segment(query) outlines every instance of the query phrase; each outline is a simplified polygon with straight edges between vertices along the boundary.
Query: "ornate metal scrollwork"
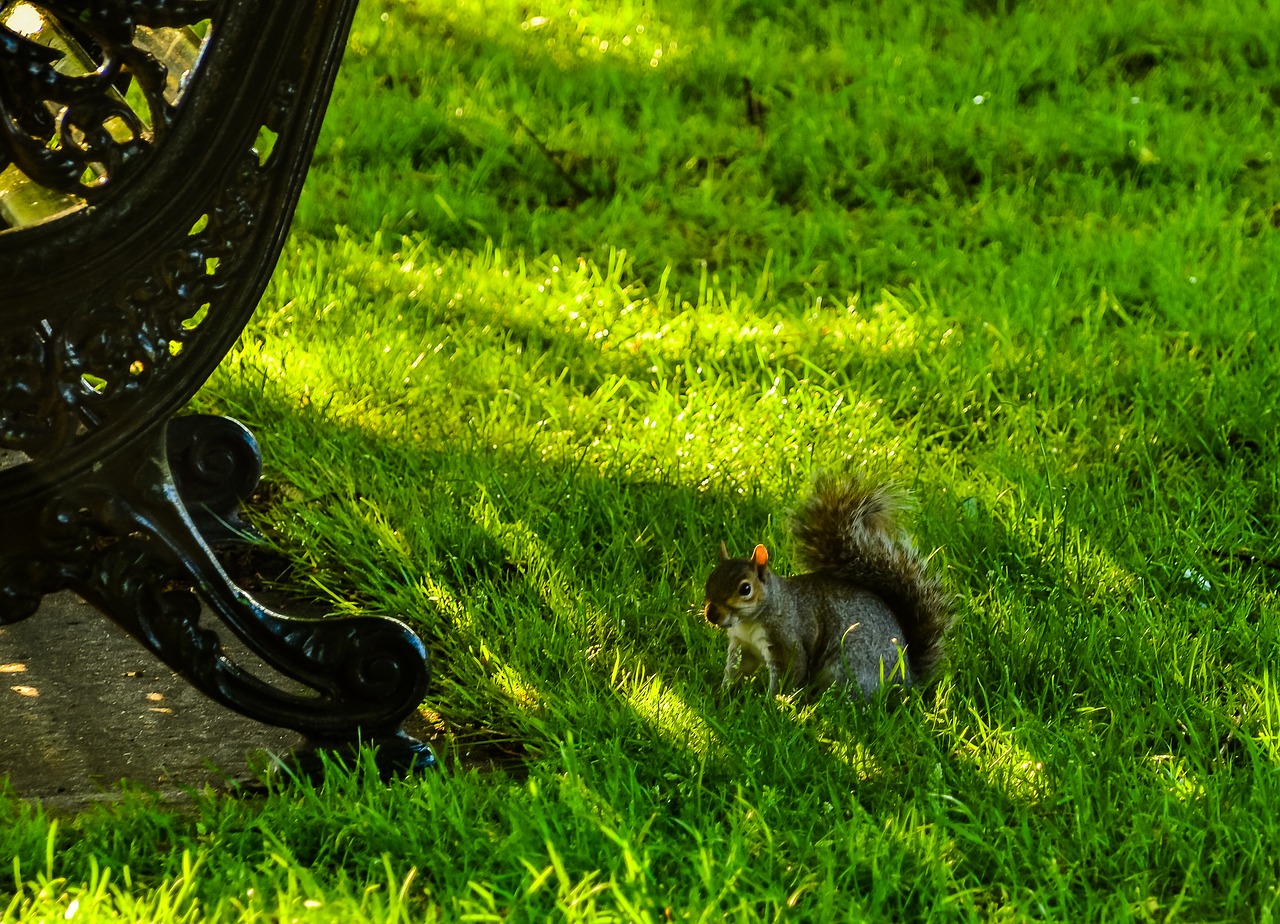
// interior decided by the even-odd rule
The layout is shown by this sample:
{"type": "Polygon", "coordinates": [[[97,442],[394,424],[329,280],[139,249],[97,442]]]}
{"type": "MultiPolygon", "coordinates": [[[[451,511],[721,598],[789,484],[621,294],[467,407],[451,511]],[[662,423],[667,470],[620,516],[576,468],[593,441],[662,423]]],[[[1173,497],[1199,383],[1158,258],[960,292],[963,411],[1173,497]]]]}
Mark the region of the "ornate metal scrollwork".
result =
{"type": "Polygon", "coordinates": [[[240,517],[240,505],[249,499],[258,485],[262,470],[259,446],[252,433],[238,421],[207,415],[188,415],[175,418],[169,423],[166,440],[168,462],[173,479],[185,507],[201,536],[212,546],[246,537],[257,539],[261,535],[240,517]]]}
{"type": "Polygon", "coordinates": [[[155,255],[151,273],[123,281],[105,298],[100,291],[67,303],[63,318],[43,319],[0,338],[13,362],[11,374],[0,377],[0,444],[37,456],[69,450],[76,441],[118,418],[128,419],[147,391],[164,392],[179,385],[184,368],[183,353],[198,342],[206,317],[228,286],[224,277],[235,274],[259,215],[251,201],[262,179],[251,156],[235,175],[235,185],[219,194],[188,236],[176,246],[155,255]]]}
{"type": "Polygon", "coordinates": [[[189,71],[175,72],[175,62],[193,63],[194,55],[171,53],[187,44],[185,36],[164,36],[155,30],[187,29],[216,15],[219,0],[116,0],[112,2],[81,0],[36,0],[8,5],[0,24],[0,170],[12,163],[39,185],[92,202],[106,194],[108,184],[119,182],[135,171],[153,144],[161,142],[177,116],[177,103],[189,71]],[[140,102],[136,107],[126,101],[121,88],[130,81],[140,102]]]}
{"type": "Polygon", "coordinates": [[[0,176],[0,213],[26,189],[61,195],[71,188],[92,207],[49,212],[0,234],[1,349],[14,360],[0,368],[0,444],[67,469],[134,434],[143,423],[136,408],[155,404],[172,414],[201,384],[244,326],[274,264],[310,155],[355,0],[331,0],[313,5],[261,4],[247,0],[70,2],[24,1],[0,8],[0,47],[13,53],[0,58],[0,156],[10,162],[0,176]],[[67,127],[77,105],[101,118],[107,134],[82,131],[87,116],[67,127]],[[68,57],[86,57],[95,69],[71,78],[60,74],[68,57]],[[117,164],[86,186],[84,170],[96,164],[117,164]],[[143,129],[122,140],[124,123],[143,129]],[[187,26],[203,22],[203,42],[187,26]],[[269,156],[261,139],[277,138],[269,156]],[[51,168],[71,156],[75,167],[51,168]]]}
{"type": "Polygon", "coordinates": [[[422,641],[401,623],[385,618],[293,619],[266,609],[229,581],[186,512],[168,467],[163,426],[156,427],[140,449],[103,462],[93,478],[65,486],[54,502],[15,511],[32,525],[26,553],[7,555],[0,570],[0,623],[32,614],[30,589],[46,594],[70,587],[109,614],[131,634],[208,695],[259,720],[326,738],[357,727],[371,734],[393,734],[399,722],[424,696],[428,677],[422,641]],[[216,632],[201,627],[201,597],[213,613],[277,671],[317,691],[316,695],[301,695],[279,689],[234,664],[225,654],[216,632]]]}
{"type": "Polygon", "coordinates": [[[213,431],[205,423],[167,425],[231,347],[255,307],[280,252],[341,56],[356,0],[319,0],[306,4],[224,0],[0,0],[0,448],[19,464],[0,465],[0,623],[30,616],[46,593],[69,587],[83,595],[211,697],[249,715],[330,742],[371,734],[390,741],[401,762],[429,764],[430,751],[392,731],[424,694],[428,668],[422,643],[400,622],[378,618],[299,620],[269,611],[232,583],[213,558],[192,513],[206,531],[232,518],[236,501],[256,482],[256,448],[244,429],[239,437],[250,454],[228,461],[226,486],[202,467],[201,444],[213,431]],[[245,641],[267,665],[315,692],[301,695],[279,688],[229,661],[215,632],[200,623],[208,613],[245,641]]]}
{"type": "MultiPolygon", "coordinates": [[[[3,340],[18,374],[0,377],[0,444],[44,457],[64,451],[118,417],[131,414],[142,391],[168,392],[188,385],[183,375],[209,314],[224,312],[223,303],[240,300],[232,277],[259,261],[252,251],[271,192],[271,176],[250,143],[226,150],[226,163],[204,183],[184,183],[174,193],[199,192],[187,207],[191,224],[166,222],[167,241],[153,240],[151,263],[140,271],[122,272],[116,265],[94,285],[63,287],[55,311],[13,328],[3,340]]],[[[95,202],[125,183],[154,147],[161,152],[202,54],[198,37],[187,27],[205,20],[210,31],[218,27],[219,0],[178,3],[159,0],[100,3],[11,3],[6,17],[0,17],[0,47],[15,49],[15,59],[0,62],[0,164],[10,160],[11,181],[95,202]],[[14,30],[15,19],[40,36],[51,33],[47,46],[14,30]],[[141,100],[134,111],[119,90],[124,80],[141,100]],[[78,76],[65,76],[67,59],[81,59],[78,76]],[[161,44],[171,52],[164,62],[151,52],[161,44]],[[91,59],[80,41],[99,50],[91,59]]],[[[287,76],[260,116],[263,121],[288,119],[285,104],[297,83],[287,76]]]]}

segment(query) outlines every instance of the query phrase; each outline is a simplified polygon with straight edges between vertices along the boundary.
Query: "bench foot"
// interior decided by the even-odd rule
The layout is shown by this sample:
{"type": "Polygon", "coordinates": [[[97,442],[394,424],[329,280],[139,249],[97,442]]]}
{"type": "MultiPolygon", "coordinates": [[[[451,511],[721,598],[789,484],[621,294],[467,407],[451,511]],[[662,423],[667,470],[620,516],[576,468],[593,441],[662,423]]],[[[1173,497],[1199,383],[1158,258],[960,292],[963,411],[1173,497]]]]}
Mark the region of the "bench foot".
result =
{"type": "Polygon", "coordinates": [[[213,700],[264,723],[294,729],[318,741],[390,740],[394,749],[414,749],[399,733],[400,723],[425,697],[429,662],[422,642],[404,623],[385,617],[294,618],[269,610],[235,585],[221,568],[181,498],[168,462],[168,449],[189,425],[180,425],[175,435],[162,425],[40,500],[5,511],[9,522],[0,523],[0,623],[16,621],[34,612],[44,594],[70,588],[96,607],[213,700]],[[200,623],[210,614],[272,670],[292,682],[273,681],[236,663],[224,648],[217,631],[200,623]]]}
{"type": "Polygon", "coordinates": [[[382,780],[437,770],[439,766],[436,756],[428,745],[402,732],[391,735],[342,741],[311,739],[306,746],[292,755],[292,761],[298,772],[313,779],[322,778],[326,758],[341,763],[350,768],[356,765],[361,747],[371,747],[374,752],[374,759],[379,775],[382,780]]]}

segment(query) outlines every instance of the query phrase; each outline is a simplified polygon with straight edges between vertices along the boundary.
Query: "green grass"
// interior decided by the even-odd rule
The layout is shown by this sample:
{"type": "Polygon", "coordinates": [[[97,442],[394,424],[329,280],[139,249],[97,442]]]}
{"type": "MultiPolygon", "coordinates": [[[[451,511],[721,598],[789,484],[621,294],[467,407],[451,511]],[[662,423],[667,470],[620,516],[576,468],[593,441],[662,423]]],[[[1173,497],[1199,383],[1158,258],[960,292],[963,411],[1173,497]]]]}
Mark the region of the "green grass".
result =
{"type": "Polygon", "coordinates": [[[249,800],[203,795],[189,811],[166,808],[144,794],[60,821],[0,793],[0,855],[14,857],[7,916],[147,919],[376,920],[1275,920],[1280,904],[1280,686],[1277,682],[1280,338],[1280,14],[1263,2],[1082,4],[1045,11],[1030,3],[806,3],[600,4],[365,0],[292,235],[257,317],[196,403],[245,420],[262,439],[273,501],[256,518],[294,567],[287,588],[339,611],[396,615],[419,629],[433,654],[434,684],[423,710],[440,725],[445,774],[383,787],[361,770],[249,800]],[[833,694],[805,707],[767,700],[760,685],[731,703],[717,696],[725,641],[695,613],[721,538],[740,552],[763,540],[790,566],[785,516],[816,470],[865,465],[915,490],[914,530],[957,595],[951,670],[931,695],[858,709],[833,694]]]}

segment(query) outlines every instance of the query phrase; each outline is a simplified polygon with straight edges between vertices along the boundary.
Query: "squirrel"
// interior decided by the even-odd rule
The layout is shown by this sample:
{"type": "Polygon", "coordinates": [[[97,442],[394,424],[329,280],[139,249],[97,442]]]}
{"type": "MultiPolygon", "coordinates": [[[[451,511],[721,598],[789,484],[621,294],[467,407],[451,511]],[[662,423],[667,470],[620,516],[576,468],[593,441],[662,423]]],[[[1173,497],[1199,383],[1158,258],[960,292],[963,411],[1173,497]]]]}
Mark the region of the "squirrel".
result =
{"type": "Polygon", "coordinates": [[[729,643],[723,686],[732,689],[764,665],[769,671],[769,695],[777,695],[784,682],[795,688],[823,689],[836,684],[853,684],[867,699],[885,682],[907,686],[928,684],[944,658],[944,638],[952,623],[950,600],[896,519],[906,497],[888,484],[871,484],[857,476],[820,476],[811,495],[792,516],[791,529],[805,574],[783,577],[770,570],[768,549],[758,544],[748,558],[730,558],[723,541],[719,545],[720,560],[706,582],[704,615],[708,622],[727,631],[729,643]]]}

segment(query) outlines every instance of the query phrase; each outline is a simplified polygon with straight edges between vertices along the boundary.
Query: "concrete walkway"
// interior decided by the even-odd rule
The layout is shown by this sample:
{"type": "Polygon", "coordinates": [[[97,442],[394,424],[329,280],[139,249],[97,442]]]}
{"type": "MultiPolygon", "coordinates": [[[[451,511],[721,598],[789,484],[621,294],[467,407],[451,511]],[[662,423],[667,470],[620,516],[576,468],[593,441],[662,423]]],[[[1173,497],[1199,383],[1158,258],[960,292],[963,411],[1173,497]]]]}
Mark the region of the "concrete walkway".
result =
{"type": "Polygon", "coordinates": [[[170,798],[181,799],[188,787],[228,788],[230,781],[255,780],[248,759],[262,760],[264,751],[282,755],[303,744],[301,735],[254,722],[208,700],[102,615],[70,593],[47,597],[39,613],[20,623],[0,627],[0,770],[18,796],[39,799],[51,808],[73,810],[92,802],[120,796],[120,780],[127,779],[170,798]]]}

